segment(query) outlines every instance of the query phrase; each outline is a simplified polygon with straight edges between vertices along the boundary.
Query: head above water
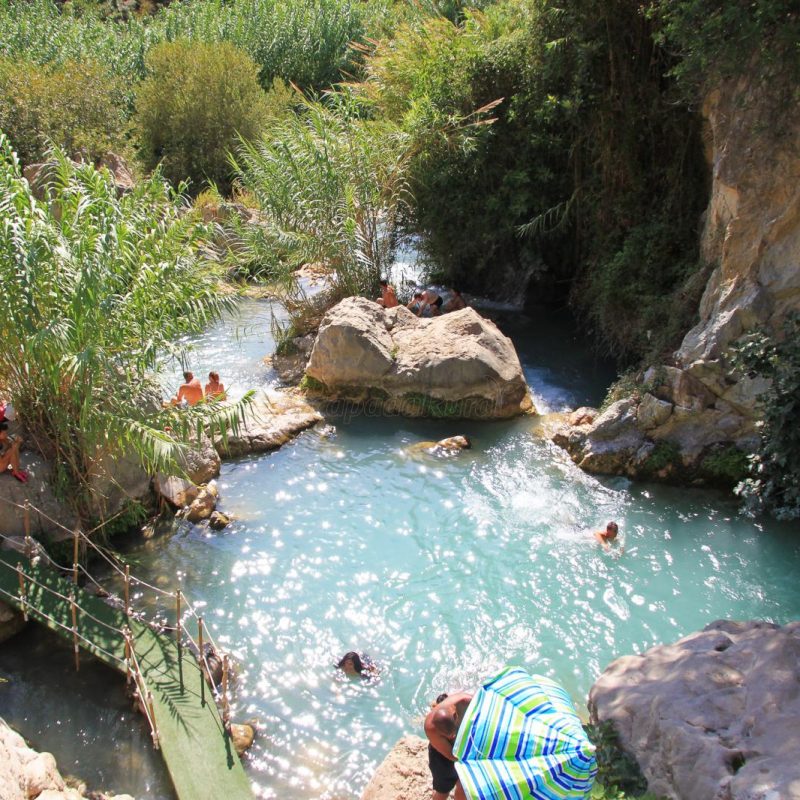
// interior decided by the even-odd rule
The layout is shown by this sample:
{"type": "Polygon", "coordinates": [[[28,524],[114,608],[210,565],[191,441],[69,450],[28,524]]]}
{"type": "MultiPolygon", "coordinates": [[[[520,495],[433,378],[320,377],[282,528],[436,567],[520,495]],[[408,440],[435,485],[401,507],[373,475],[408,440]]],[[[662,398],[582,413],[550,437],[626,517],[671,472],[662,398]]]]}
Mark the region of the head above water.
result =
{"type": "Polygon", "coordinates": [[[345,653],[336,666],[347,674],[361,674],[363,670],[363,665],[359,654],[353,651],[345,653]]]}
{"type": "Polygon", "coordinates": [[[616,536],[618,532],[618,524],[613,521],[609,521],[606,527],[606,532],[611,535],[616,536]]]}

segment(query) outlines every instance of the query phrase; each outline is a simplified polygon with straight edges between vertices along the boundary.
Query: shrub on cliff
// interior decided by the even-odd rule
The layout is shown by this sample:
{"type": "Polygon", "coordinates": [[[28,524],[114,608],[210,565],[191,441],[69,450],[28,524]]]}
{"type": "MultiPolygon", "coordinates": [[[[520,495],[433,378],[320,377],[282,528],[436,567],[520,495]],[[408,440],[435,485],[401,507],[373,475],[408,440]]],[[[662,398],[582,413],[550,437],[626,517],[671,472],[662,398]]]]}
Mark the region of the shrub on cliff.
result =
{"type": "Polygon", "coordinates": [[[15,150],[24,164],[41,161],[52,143],[60,147],[70,156],[95,161],[110,150],[118,151],[125,146],[126,122],[122,108],[124,93],[119,81],[111,76],[98,63],[69,61],[60,66],[39,66],[29,61],[4,58],[0,60],[0,127],[9,137],[15,150]]]}
{"type": "Polygon", "coordinates": [[[230,187],[231,169],[227,156],[240,139],[251,140],[261,131],[267,112],[265,96],[258,82],[258,67],[250,57],[229,43],[207,44],[181,40],[158,45],[147,56],[147,76],[136,90],[136,124],[141,142],[141,154],[146,166],[151,168],[160,163],[164,173],[175,185],[188,178],[196,191],[209,181],[225,191],[230,187]]]}
{"type": "Polygon", "coordinates": [[[158,366],[160,353],[174,350],[174,341],[183,334],[199,330],[227,306],[216,292],[216,277],[197,254],[205,228],[181,208],[183,202],[157,174],[120,198],[109,175],[89,165],[75,165],[58,149],[45,169],[49,179],[47,203],[36,202],[5,136],[0,133],[0,283],[3,287],[3,312],[0,316],[0,384],[12,399],[31,442],[52,459],[54,487],[84,521],[98,512],[90,476],[103,453],[136,455],[147,470],[171,470],[185,448],[174,437],[184,440],[208,423],[221,430],[236,423],[242,406],[199,405],[184,411],[163,410],[150,391],[149,376],[158,366]]]}

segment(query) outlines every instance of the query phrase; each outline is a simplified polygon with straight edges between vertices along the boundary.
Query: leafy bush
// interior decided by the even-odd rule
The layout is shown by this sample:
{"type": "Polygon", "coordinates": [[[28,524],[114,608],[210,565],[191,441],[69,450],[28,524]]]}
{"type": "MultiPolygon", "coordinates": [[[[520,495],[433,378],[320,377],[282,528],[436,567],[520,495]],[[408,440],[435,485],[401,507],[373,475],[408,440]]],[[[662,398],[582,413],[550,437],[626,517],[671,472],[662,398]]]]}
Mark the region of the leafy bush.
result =
{"type": "Polygon", "coordinates": [[[29,61],[4,58],[0,60],[0,127],[9,137],[19,157],[24,164],[42,161],[52,143],[66,151],[68,155],[95,161],[111,150],[119,151],[125,147],[126,123],[123,110],[124,95],[120,82],[110,76],[98,63],[66,61],[63,65],[41,67],[29,61]]]}
{"type": "Polygon", "coordinates": [[[53,484],[85,522],[102,512],[91,483],[95,468],[106,456],[133,455],[150,471],[174,469],[188,436],[209,424],[223,432],[238,421],[243,406],[199,405],[185,411],[163,410],[149,381],[162,352],[174,349],[173,342],[184,333],[200,330],[226,308],[228,302],[217,294],[215,274],[196,255],[205,231],[158,175],[137,184],[133,191],[119,198],[111,177],[89,165],[73,165],[60,150],[54,152],[49,168],[48,203],[37,203],[5,136],[0,134],[0,280],[4,288],[4,309],[0,321],[0,384],[8,391],[33,443],[53,460],[53,484]]]}
{"type": "Polygon", "coordinates": [[[767,510],[780,519],[800,519],[800,426],[796,423],[800,408],[800,314],[795,313],[787,318],[780,341],[770,337],[761,332],[748,333],[738,344],[735,359],[736,365],[752,374],[758,374],[771,380],[771,386],[763,396],[764,414],[759,452],[752,457],[751,475],[736,488],[753,510],[767,510]]]}
{"type": "Polygon", "coordinates": [[[392,264],[397,218],[408,203],[407,172],[410,139],[391,124],[364,120],[359,114],[359,107],[343,95],[329,97],[327,104],[306,101],[300,113],[274,122],[267,135],[252,143],[243,142],[236,157],[237,180],[258,199],[263,216],[251,244],[275,260],[272,278],[307,263],[323,263],[333,270],[331,299],[376,291],[379,277],[388,273],[392,264]]]}
{"type": "Polygon", "coordinates": [[[731,446],[711,451],[705,456],[700,465],[701,473],[716,484],[729,489],[734,487],[740,482],[746,478],[749,470],[749,462],[748,455],[737,447],[731,446]]]}
{"type": "Polygon", "coordinates": [[[214,45],[181,40],[156,46],[147,57],[148,76],[136,89],[136,123],[140,136],[143,160],[151,168],[161,163],[164,174],[175,184],[188,178],[198,190],[206,182],[214,182],[224,191],[230,188],[231,168],[227,156],[240,137],[245,140],[256,138],[264,124],[267,110],[264,94],[258,82],[256,64],[245,54],[226,42],[214,45]]]}
{"type": "Polygon", "coordinates": [[[622,749],[616,729],[611,721],[606,721],[596,725],[585,723],[584,728],[589,738],[596,747],[596,757],[598,765],[598,782],[604,787],[608,788],[591,796],[611,799],[620,796],[638,796],[646,791],[647,783],[635,759],[622,749]],[[615,787],[616,791],[609,788],[615,787]]]}

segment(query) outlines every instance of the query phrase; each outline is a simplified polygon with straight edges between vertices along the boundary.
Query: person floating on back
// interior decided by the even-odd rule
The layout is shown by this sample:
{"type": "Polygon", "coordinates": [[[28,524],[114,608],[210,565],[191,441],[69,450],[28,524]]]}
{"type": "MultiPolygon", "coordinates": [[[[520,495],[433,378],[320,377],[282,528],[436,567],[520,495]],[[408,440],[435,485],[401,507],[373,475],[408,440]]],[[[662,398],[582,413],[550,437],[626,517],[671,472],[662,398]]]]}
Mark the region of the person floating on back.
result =
{"type": "Polygon", "coordinates": [[[193,373],[189,371],[183,372],[184,383],[179,386],[176,396],[171,399],[171,405],[177,405],[186,404],[192,406],[203,400],[203,388],[198,379],[194,377],[193,373]]]}
{"type": "Polygon", "coordinates": [[[204,388],[204,392],[206,399],[211,400],[213,399],[221,401],[226,399],[225,387],[220,381],[218,372],[211,371],[208,375],[209,379],[204,388]]]}
{"type": "Polygon", "coordinates": [[[398,301],[394,287],[390,285],[386,279],[381,279],[379,283],[381,288],[381,297],[375,301],[384,308],[392,308],[398,306],[398,301]]]}
{"type": "Polygon", "coordinates": [[[616,522],[609,521],[604,531],[598,531],[593,534],[595,539],[600,543],[604,550],[610,550],[610,544],[617,538],[618,532],[618,526],[616,522]]]}

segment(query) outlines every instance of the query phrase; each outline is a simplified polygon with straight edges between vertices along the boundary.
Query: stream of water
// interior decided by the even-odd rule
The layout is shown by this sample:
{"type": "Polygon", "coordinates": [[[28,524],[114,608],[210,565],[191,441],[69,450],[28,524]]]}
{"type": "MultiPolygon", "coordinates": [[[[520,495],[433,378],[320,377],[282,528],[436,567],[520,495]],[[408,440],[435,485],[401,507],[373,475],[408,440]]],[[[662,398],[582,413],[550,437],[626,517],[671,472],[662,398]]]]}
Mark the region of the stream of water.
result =
{"type": "MultiPolygon", "coordinates": [[[[673,489],[585,475],[540,435],[535,417],[500,423],[429,421],[357,416],[330,420],[335,430],[310,430],[277,452],[225,463],[220,478],[222,509],[237,520],[220,534],[190,525],[126,548],[134,573],[170,587],[178,575],[185,593],[204,606],[214,636],[234,654],[239,667],[234,719],[258,718],[261,734],[246,762],[259,798],[356,799],[374,769],[400,734],[416,731],[431,700],[440,691],[471,687],[504,664],[518,664],[560,680],[581,708],[592,683],[610,660],[687,634],[718,618],[761,618],[783,623],[800,616],[800,538],[795,527],[741,517],[734,503],[718,493],[673,489]],[[475,449],[444,460],[415,451],[412,444],[455,434],[470,435],[475,449]],[[369,654],[381,668],[371,680],[346,680],[332,665],[350,649],[369,654]],[[590,533],[612,519],[619,521],[625,552],[603,553],[590,533]]],[[[47,634],[32,630],[1,648],[0,713],[43,748],[53,751],[64,770],[141,799],[172,797],[158,757],[148,752],[142,722],[124,708],[118,679],[97,665],[76,675],[70,671],[70,654],[47,634]]],[[[613,375],[608,366],[595,361],[564,318],[545,313],[506,315],[498,321],[514,340],[540,410],[598,404],[613,375]]],[[[200,336],[191,365],[199,375],[216,368],[235,392],[276,379],[260,359],[271,350],[268,304],[245,300],[238,315],[200,336]]]]}

